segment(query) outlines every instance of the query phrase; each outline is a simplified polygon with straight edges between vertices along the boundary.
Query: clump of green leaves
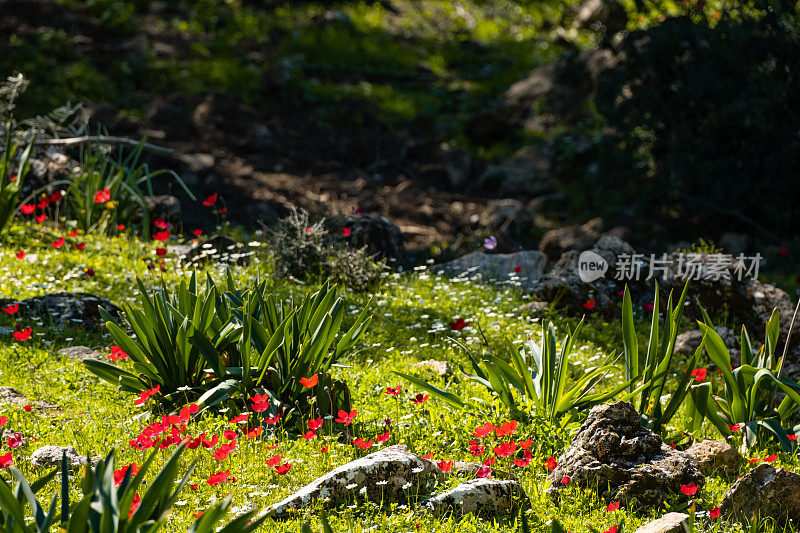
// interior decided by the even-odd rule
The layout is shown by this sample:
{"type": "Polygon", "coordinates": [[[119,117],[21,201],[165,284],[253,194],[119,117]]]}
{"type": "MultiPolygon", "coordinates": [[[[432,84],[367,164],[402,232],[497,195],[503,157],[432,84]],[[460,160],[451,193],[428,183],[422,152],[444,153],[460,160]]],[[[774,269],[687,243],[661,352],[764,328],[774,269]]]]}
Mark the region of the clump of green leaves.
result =
{"type": "Polygon", "coordinates": [[[306,296],[298,306],[292,301],[284,302],[268,291],[265,280],[245,289],[237,287],[229,273],[225,286],[218,286],[209,275],[204,286],[198,283],[194,274],[188,282],[182,281],[173,293],[164,288],[151,293],[139,282],[140,305],[125,307],[125,320],[135,337],[124,330],[108,315],[107,326],[115,343],[128,354],[133,363],[133,372],[104,361],[88,360],[84,363],[91,372],[129,392],[140,393],[158,387],[160,402],[167,411],[192,400],[207,408],[223,402],[238,410],[244,407],[243,400],[253,394],[265,395],[269,398],[270,410],[290,419],[310,405],[299,379],[319,374],[320,388],[331,391],[331,411],[341,403],[332,399],[350,396],[328,376],[331,366],[343,355],[351,351],[365,333],[371,321],[366,308],[359,312],[349,330],[342,329],[346,311],[344,301],[336,285],[325,282],[317,292],[306,296]]]}
{"type": "Polygon", "coordinates": [[[0,237],[14,213],[19,209],[21,188],[30,167],[30,158],[33,145],[33,139],[22,153],[16,165],[16,171],[12,166],[13,158],[19,146],[13,140],[13,119],[9,119],[6,131],[6,137],[4,145],[4,150],[0,159],[0,237]]]}
{"type": "MultiPolygon", "coordinates": [[[[784,427],[800,407],[800,384],[790,379],[781,377],[783,357],[776,357],[780,326],[778,309],[775,309],[766,325],[765,343],[756,350],[745,327],[742,328],[740,343],[741,351],[741,366],[732,369],[731,356],[720,335],[716,332],[708,314],[703,311],[705,321],[699,323],[703,336],[703,344],[709,357],[722,374],[724,384],[718,396],[712,393],[712,384],[708,382],[694,385],[691,390],[691,403],[697,414],[693,417],[693,430],[697,430],[704,419],[708,419],[726,438],[734,436],[734,427],[743,435],[741,449],[745,450],[772,438],[778,439],[784,451],[792,451],[793,445],[787,437],[789,431],[784,427]],[[777,392],[781,392],[785,395],[778,405],[777,392]]],[[[790,432],[794,435],[799,426],[790,432]]]]}
{"type": "MultiPolygon", "coordinates": [[[[526,420],[535,413],[551,421],[569,420],[579,413],[605,402],[621,393],[629,384],[625,383],[602,393],[593,392],[595,386],[616,368],[614,354],[609,355],[599,366],[587,369],[580,378],[573,382],[569,380],[569,362],[583,321],[572,332],[568,331],[558,350],[555,326],[550,322],[542,323],[540,343],[531,339],[517,347],[506,337],[501,355],[486,351],[479,358],[462,346],[469,356],[475,374],[469,376],[471,380],[482,385],[508,409],[511,416],[526,420]]],[[[436,387],[416,377],[400,372],[395,373],[423,389],[457,407],[472,409],[478,408],[472,401],[436,387]]]]}
{"type": "Polygon", "coordinates": [[[330,279],[356,291],[365,291],[377,287],[386,268],[385,264],[367,253],[364,248],[355,248],[349,245],[343,236],[328,230],[325,219],[312,223],[308,212],[301,209],[291,211],[288,216],[281,220],[271,234],[269,245],[277,274],[284,277],[290,276],[302,280],[330,279]]]}
{"type": "MultiPolygon", "coordinates": [[[[170,511],[193,471],[195,464],[190,464],[186,473],[178,480],[179,459],[186,446],[181,443],[163,466],[148,483],[145,479],[160,451],[154,450],[138,471],[134,472],[131,467],[127,467],[121,480],[117,480],[115,474],[115,454],[113,450],[93,468],[87,466],[80,483],[81,498],[70,504],[70,480],[65,451],[61,463],[61,486],[60,531],[68,533],[129,533],[156,532],[168,522],[170,511]]],[[[43,533],[51,530],[57,519],[58,493],[52,497],[47,513],[35,495],[60,471],[56,469],[31,484],[18,469],[9,467],[17,483],[13,490],[4,479],[0,478],[0,533],[43,533]],[[27,505],[34,517],[30,521],[27,505]]],[[[192,533],[249,533],[255,531],[267,517],[253,519],[253,511],[240,515],[223,527],[217,526],[230,507],[231,500],[227,498],[220,502],[214,502],[189,528],[192,533]]]]}
{"type": "Polygon", "coordinates": [[[656,284],[647,350],[644,358],[640,357],[638,338],[635,330],[631,295],[627,287],[623,296],[622,325],[625,353],[624,375],[629,384],[628,389],[635,407],[642,416],[644,424],[660,434],[679,410],[688,394],[693,380],[692,372],[697,364],[700,348],[689,358],[688,367],[670,397],[666,405],[662,405],[668,373],[673,365],[675,344],[681,320],[688,287],[687,283],[674,307],[671,291],[667,300],[663,323],[660,319],[660,299],[658,285],[656,284]]]}

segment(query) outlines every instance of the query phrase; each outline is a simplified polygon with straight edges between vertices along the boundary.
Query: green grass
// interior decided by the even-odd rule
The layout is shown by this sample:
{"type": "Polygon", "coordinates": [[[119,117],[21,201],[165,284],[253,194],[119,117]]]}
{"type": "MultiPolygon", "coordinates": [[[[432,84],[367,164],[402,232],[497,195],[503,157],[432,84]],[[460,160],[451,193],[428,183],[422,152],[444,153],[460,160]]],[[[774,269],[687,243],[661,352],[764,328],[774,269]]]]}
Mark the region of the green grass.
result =
{"type": "MultiPolygon", "coordinates": [[[[538,323],[521,307],[529,299],[519,289],[444,279],[419,271],[392,275],[375,295],[347,294],[353,308],[363,306],[371,295],[374,323],[359,352],[344,359],[334,373],[348,382],[358,414],[353,433],[368,439],[384,431],[386,417],[391,419],[391,438],[385,445],[403,443],[419,454],[433,453],[434,460],[468,460],[472,429],[488,421],[499,423],[507,419],[499,405],[467,380],[437,381],[438,385],[484,401],[484,411],[466,414],[433,399],[416,406],[408,400],[418,392],[392,374],[393,370],[405,370],[416,361],[432,358],[448,360],[455,365],[466,364],[466,358],[450,339],[455,338],[476,349],[483,343],[478,324],[491,345],[505,336],[518,341],[535,332],[538,323]],[[464,330],[452,331],[447,324],[460,316],[471,323],[464,330]],[[404,386],[398,398],[383,394],[387,386],[404,386]]],[[[14,452],[15,464],[27,474],[32,474],[28,458],[35,449],[43,444],[72,445],[81,453],[104,456],[112,447],[118,450],[120,464],[141,463],[149,452],[136,450],[127,445],[154,418],[133,403],[134,396],[121,393],[87,372],[80,363],[56,354],[61,347],[82,343],[108,354],[109,339],[105,334],[63,329],[33,322],[34,338],[22,344],[6,338],[0,347],[1,384],[16,387],[29,398],[47,400],[64,408],[50,417],[6,405],[0,406],[10,428],[37,439],[14,452]]],[[[154,246],[122,238],[76,238],[88,244],[82,252],[67,246],[59,251],[49,246],[58,232],[40,227],[13,227],[0,251],[3,258],[0,273],[1,297],[21,298],[63,290],[87,291],[119,303],[132,299],[137,276],[150,286],[165,283],[168,287],[189,274],[170,261],[166,272],[148,270],[144,258],[152,255],[154,246]],[[22,247],[29,253],[23,262],[13,256],[22,247]],[[96,271],[92,278],[81,274],[88,266],[96,271]]],[[[190,483],[199,485],[196,491],[188,487],[171,515],[167,530],[180,531],[193,521],[192,514],[208,506],[211,500],[230,494],[238,510],[265,508],[333,468],[366,453],[329,435],[309,441],[278,434],[250,439],[241,434],[236,450],[219,464],[207,449],[188,450],[182,460],[199,462],[190,483]],[[276,475],[264,462],[275,454],[282,454],[294,467],[284,476],[276,475]],[[211,473],[229,469],[237,481],[212,488],[205,481],[211,473]]],[[[520,427],[514,437],[518,441],[533,438],[534,461],[525,469],[499,462],[499,466],[513,470],[534,503],[528,518],[534,531],[545,531],[551,517],[558,517],[571,532],[583,532],[589,524],[603,531],[624,518],[627,532],[659,514],[610,513],[591,491],[570,488],[557,505],[545,495],[546,457],[560,455],[574,426],[560,429],[540,420],[520,427]]],[[[355,501],[330,515],[334,531],[519,531],[516,519],[436,518],[403,506],[355,501]]],[[[575,375],[595,356],[621,349],[620,325],[590,316],[579,346],[575,375]]],[[[269,277],[270,264],[258,257],[250,266],[234,269],[239,282],[267,276],[277,293],[288,295],[310,289],[269,277]]],[[[698,508],[709,509],[718,503],[731,480],[713,476],[700,494],[698,508]]],[[[188,434],[220,434],[230,426],[225,414],[191,421],[188,434]]],[[[314,509],[293,521],[269,525],[271,531],[297,531],[306,519],[318,530],[314,509]]],[[[782,456],[777,465],[799,471],[795,456],[782,456]]],[[[575,319],[552,315],[559,328],[575,325],[575,319]]],[[[222,274],[221,266],[208,269],[214,277],[222,274]]],[[[1,317],[0,326],[13,325],[11,318],[1,317]]],[[[767,456],[772,450],[758,450],[753,457],[767,456]]],[[[160,461],[165,461],[171,451],[164,450],[160,461]]],[[[450,478],[443,489],[459,482],[450,478]]],[[[712,519],[705,531],[715,531],[712,519]]],[[[58,488],[53,484],[46,489],[52,493],[58,488]]]]}

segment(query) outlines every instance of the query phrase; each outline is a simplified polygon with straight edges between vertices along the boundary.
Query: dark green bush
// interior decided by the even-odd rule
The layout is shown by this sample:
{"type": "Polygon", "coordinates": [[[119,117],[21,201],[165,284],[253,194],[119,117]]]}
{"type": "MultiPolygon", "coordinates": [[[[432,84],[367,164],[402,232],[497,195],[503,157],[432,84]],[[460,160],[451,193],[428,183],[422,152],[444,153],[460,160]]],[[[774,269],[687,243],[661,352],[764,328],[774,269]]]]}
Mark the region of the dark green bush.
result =
{"type": "Polygon", "coordinates": [[[689,214],[698,222],[710,223],[709,230],[728,230],[737,225],[744,230],[752,230],[753,222],[783,234],[800,222],[800,214],[795,200],[800,194],[800,138],[797,125],[800,108],[800,44],[796,12],[770,6],[755,16],[723,12],[718,20],[688,15],[668,19],[661,25],[629,33],[619,45],[624,59],[600,77],[597,107],[613,129],[615,146],[628,157],[620,158],[610,151],[604,159],[604,167],[597,175],[603,189],[623,194],[623,201],[651,214],[657,205],[685,224],[689,214]]]}

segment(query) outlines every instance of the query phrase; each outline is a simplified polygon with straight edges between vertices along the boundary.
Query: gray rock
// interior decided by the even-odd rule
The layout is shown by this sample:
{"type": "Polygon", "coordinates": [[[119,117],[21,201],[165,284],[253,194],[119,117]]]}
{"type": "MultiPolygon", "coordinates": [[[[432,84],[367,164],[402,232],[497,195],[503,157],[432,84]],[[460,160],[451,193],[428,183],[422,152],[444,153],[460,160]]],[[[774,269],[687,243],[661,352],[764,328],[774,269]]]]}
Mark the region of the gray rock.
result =
{"type": "Polygon", "coordinates": [[[518,482],[510,480],[500,480],[484,478],[478,478],[462,483],[447,491],[432,497],[421,504],[428,510],[438,515],[442,515],[451,513],[457,515],[473,514],[490,516],[516,514],[520,507],[530,507],[530,502],[528,496],[518,482]]]}
{"type": "Polygon", "coordinates": [[[545,253],[550,260],[555,261],[559,259],[565,251],[576,250],[580,251],[590,249],[600,237],[604,221],[600,218],[594,218],[582,225],[568,226],[554,229],[546,232],[540,241],[538,249],[545,253]]]}
{"type": "Polygon", "coordinates": [[[31,456],[31,463],[34,468],[60,466],[63,458],[63,452],[66,451],[66,458],[67,464],[70,469],[76,469],[87,464],[95,465],[101,458],[98,456],[91,458],[78,454],[74,447],[70,446],[66,447],[47,445],[35,450],[31,456]]]}
{"type": "Polygon", "coordinates": [[[535,196],[555,190],[555,181],[551,168],[551,157],[547,148],[535,146],[526,146],[521,148],[506,162],[498,165],[490,165],[478,179],[478,183],[481,187],[504,194],[535,196]]]}
{"type": "Polygon", "coordinates": [[[96,351],[86,346],[71,346],[59,350],[57,354],[81,361],[88,359],[104,359],[103,355],[96,351]]]}
{"type": "Polygon", "coordinates": [[[720,506],[722,517],[738,519],[748,519],[754,515],[764,518],[770,517],[782,524],[786,524],[788,520],[796,521],[800,520],[800,475],[786,470],[777,469],[770,465],[762,463],[734,483],[727,491],[720,506]]]}
{"type": "Polygon", "coordinates": [[[302,488],[294,494],[266,509],[265,513],[269,514],[276,519],[289,519],[295,510],[303,509],[315,503],[321,503],[326,507],[332,507],[360,496],[360,490],[366,487],[366,497],[372,500],[388,502],[405,501],[408,494],[429,493],[433,486],[445,477],[437,465],[412,453],[403,444],[386,448],[350,462],[335,469],[302,488]]]}
{"type": "MultiPolygon", "coordinates": [[[[120,311],[117,307],[107,300],[85,293],[62,292],[39,296],[19,301],[19,312],[20,316],[39,319],[47,323],[52,323],[62,326],[82,327],[91,330],[97,329],[104,324],[98,308],[102,307],[113,316],[118,316],[120,311]]],[[[15,303],[15,300],[7,299],[0,299],[0,308],[15,303]]]]}
{"type": "Polygon", "coordinates": [[[169,195],[158,195],[145,197],[145,204],[148,210],[149,221],[161,219],[171,223],[176,224],[180,222],[182,213],[180,201],[176,197],[169,195]]]}
{"type": "Polygon", "coordinates": [[[366,247],[367,253],[383,258],[393,265],[408,266],[408,256],[404,246],[402,236],[398,226],[381,216],[364,214],[366,215],[345,217],[342,227],[350,228],[349,244],[356,248],[366,247]]]}
{"type": "MultiPolygon", "coordinates": [[[[702,332],[699,330],[691,330],[679,334],[676,338],[674,351],[679,354],[690,355],[702,344],[702,332]]],[[[719,326],[714,329],[720,336],[731,354],[732,364],[737,367],[740,363],[741,352],[738,347],[736,335],[732,329],[723,326],[719,326]]]]}
{"type": "Polygon", "coordinates": [[[728,444],[724,442],[712,440],[705,440],[695,443],[685,451],[697,459],[701,473],[708,475],[720,470],[728,474],[732,474],[738,471],[739,467],[742,462],[742,458],[738,451],[728,444]]]}
{"type": "Polygon", "coordinates": [[[446,361],[442,361],[434,359],[429,359],[415,363],[412,368],[423,371],[429,371],[438,376],[444,378],[452,376],[453,372],[451,365],[446,361]]]}
{"type": "Polygon", "coordinates": [[[594,407],[583,424],[573,436],[571,444],[558,460],[558,465],[547,478],[552,484],[546,491],[555,499],[564,487],[560,481],[564,476],[570,477],[570,485],[597,489],[607,501],[621,500],[630,506],[635,502],[639,507],[653,507],[661,505],[664,500],[673,495],[681,495],[681,485],[693,483],[699,486],[704,485],[704,478],[699,470],[697,460],[689,454],[675,450],[663,443],[661,437],[641,425],[641,417],[630,403],[619,402],[594,407]]]}
{"type": "Polygon", "coordinates": [[[9,403],[19,407],[23,407],[30,404],[32,408],[42,411],[51,411],[62,409],[58,406],[45,401],[32,401],[23,395],[16,389],[12,387],[5,386],[0,388],[0,402],[5,403],[9,403]]]}
{"type": "Polygon", "coordinates": [[[650,522],[638,528],[634,533],[685,533],[686,530],[684,524],[688,528],[689,515],[683,513],[671,512],[658,519],[650,522]]]}
{"type": "Polygon", "coordinates": [[[436,265],[432,269],[435,273],[456,276],[477,276],[484,280],[507,281],[515,277],[526,287],[532,286],[537,279],[542,275],[546,262],[546,257],[541,252],[532,250],[505,254],[488,254],[481,252],[472,252],[452,261],[436,265]],[[518,266],[520,271],[516,272],[518,266]]]}

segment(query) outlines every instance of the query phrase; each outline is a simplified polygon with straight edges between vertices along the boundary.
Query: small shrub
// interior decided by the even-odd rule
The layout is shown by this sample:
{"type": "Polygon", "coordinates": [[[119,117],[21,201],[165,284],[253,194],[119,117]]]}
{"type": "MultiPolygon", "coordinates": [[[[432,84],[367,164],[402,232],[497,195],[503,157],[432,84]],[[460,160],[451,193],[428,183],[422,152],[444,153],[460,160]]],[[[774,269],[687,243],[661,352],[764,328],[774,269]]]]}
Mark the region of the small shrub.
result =
{"type": "Polygon", "coordinates": [[[386,268],[385,264],[366,253],[365,248],[355,248],[350,246],[327,228],[325,218],[312,224],[308,212],[301,209],[292,211],[288,216],[280,221],[277,227],[272,233],[269,244],[277,275],[284,277],[290,276],[302,280],[328,279],[357,291],[365,291],[375,287],[380,283],[382,273],[386,268]]]}

